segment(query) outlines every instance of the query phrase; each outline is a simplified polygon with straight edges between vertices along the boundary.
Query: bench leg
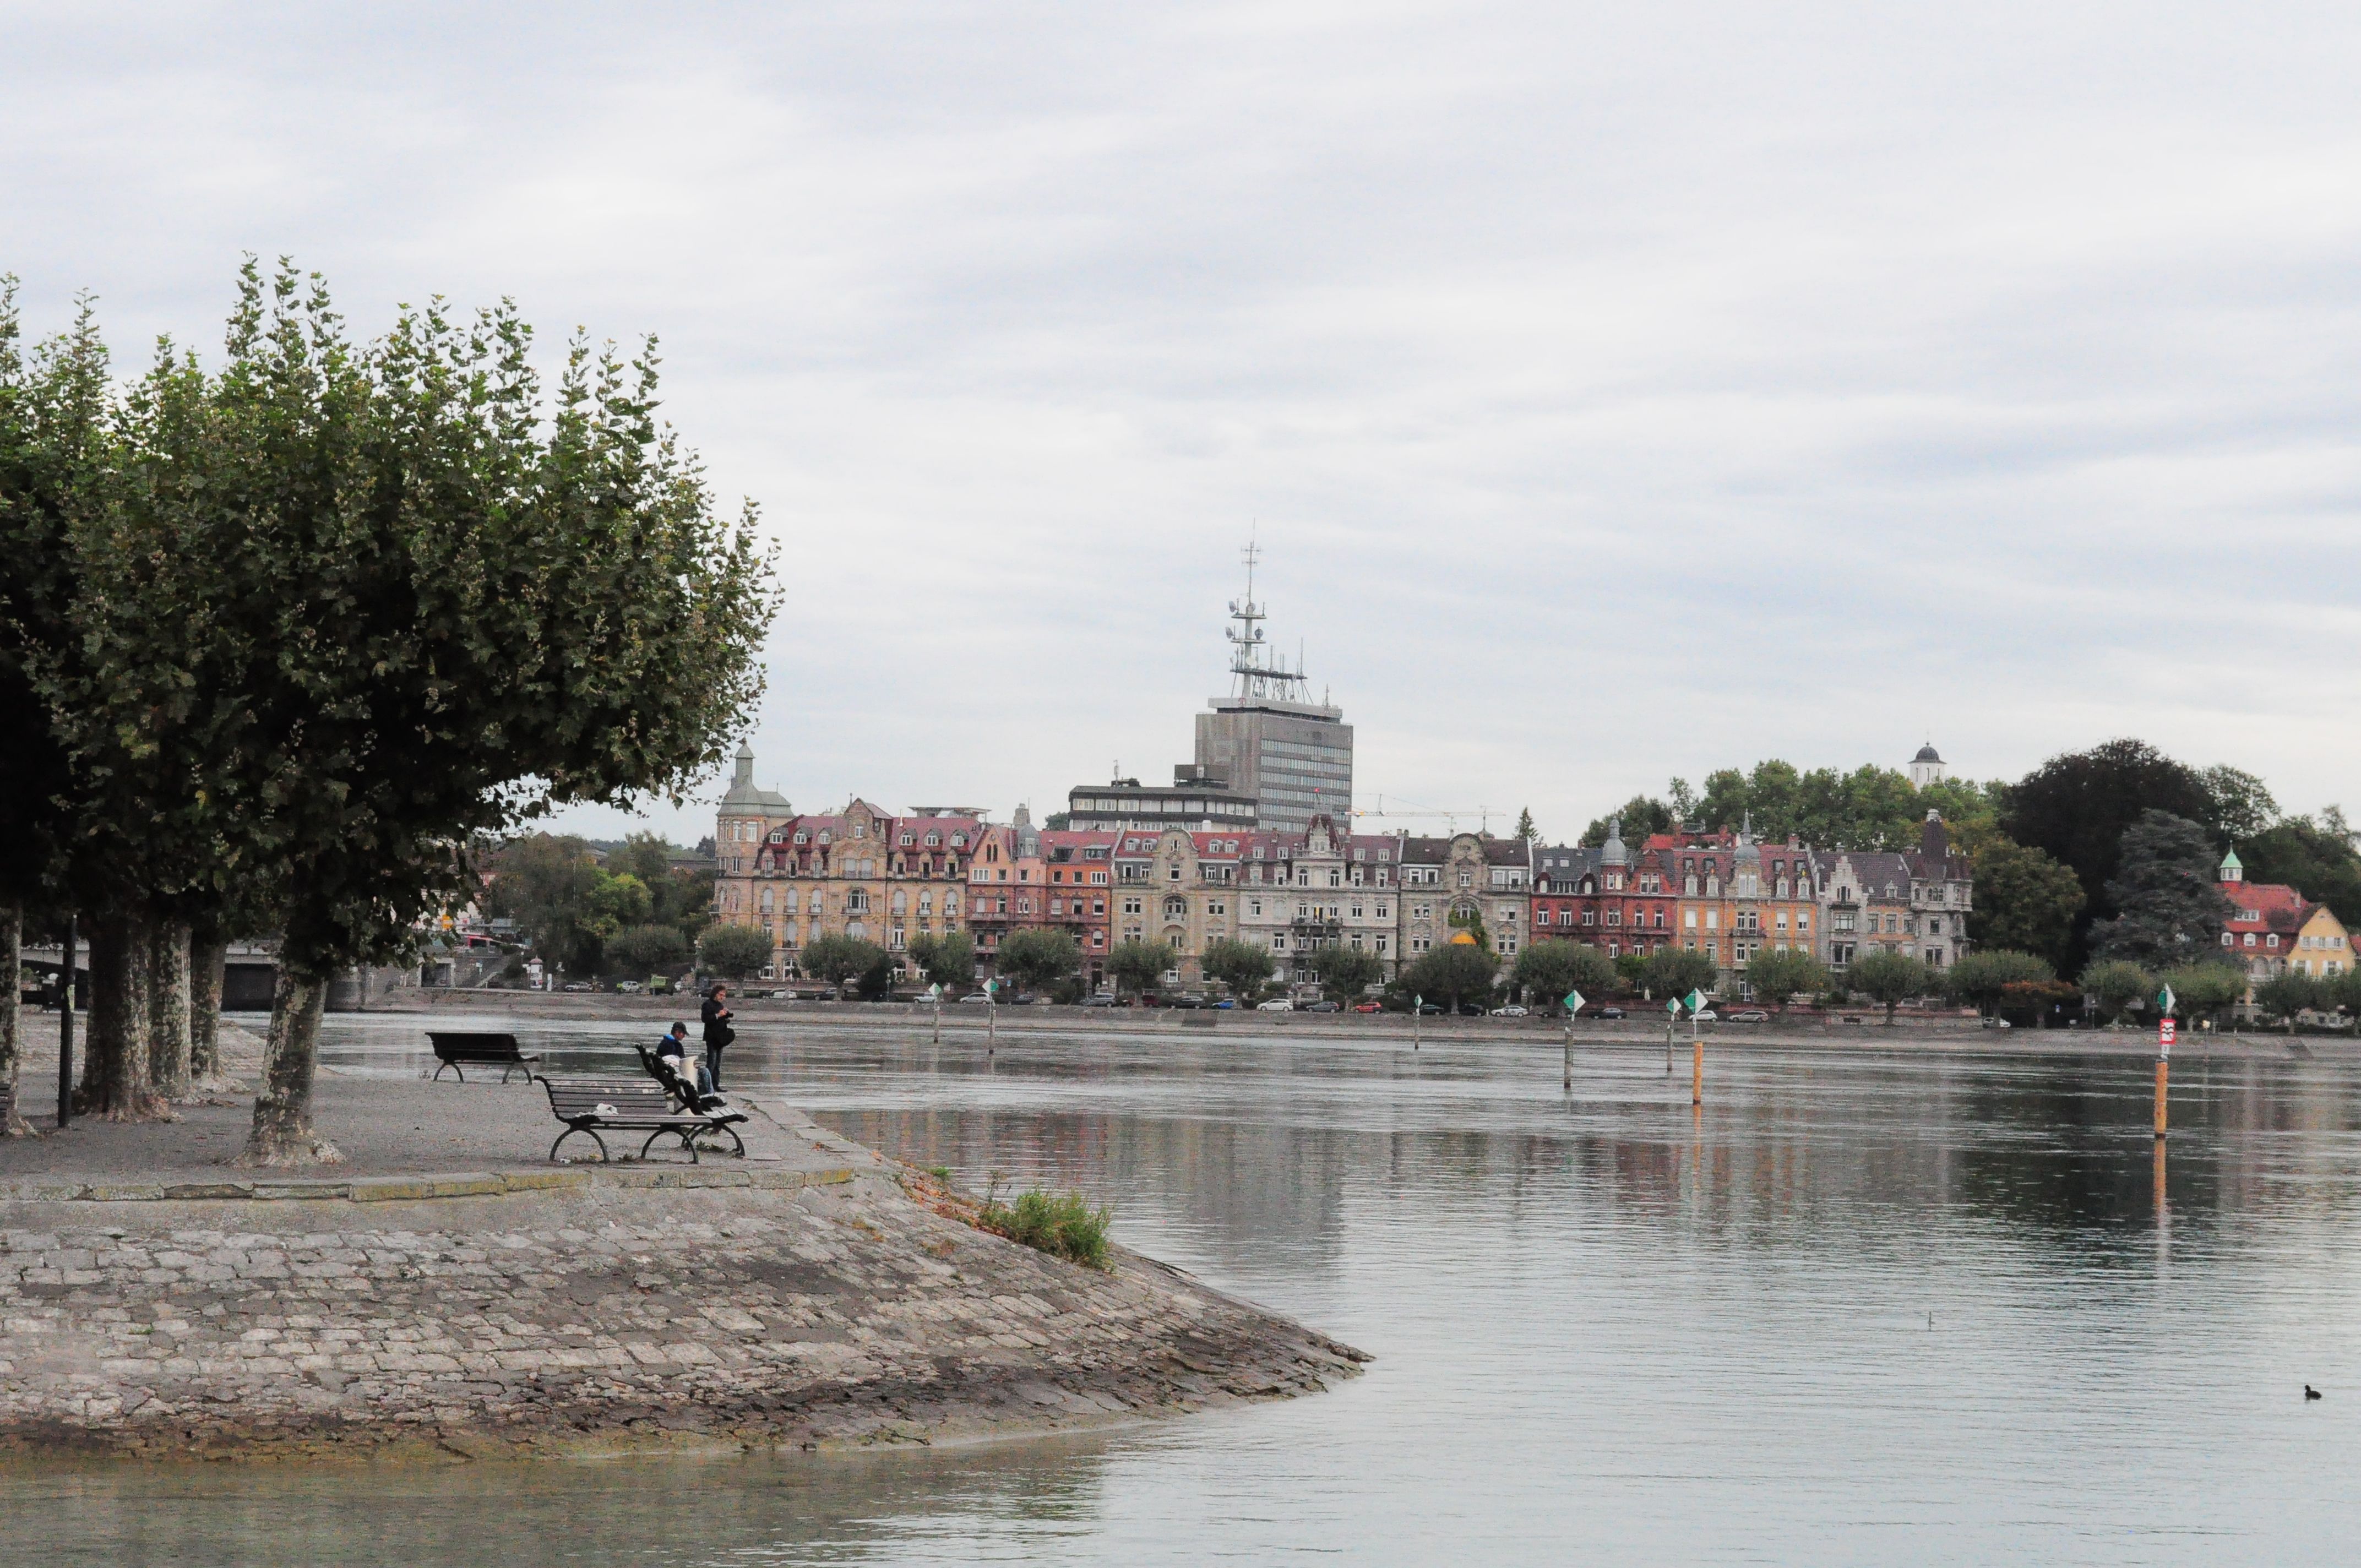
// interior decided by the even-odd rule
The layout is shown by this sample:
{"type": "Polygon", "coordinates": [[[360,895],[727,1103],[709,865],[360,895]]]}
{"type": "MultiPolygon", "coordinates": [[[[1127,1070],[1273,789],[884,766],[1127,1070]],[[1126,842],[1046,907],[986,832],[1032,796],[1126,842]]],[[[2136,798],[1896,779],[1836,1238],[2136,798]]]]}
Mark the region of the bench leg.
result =
{"type": "Polygon", "coordinates": [[[566,1139],[578,1133],[591,1137],[598,1148],[602,1164],[610,1158],[602,1140],[595,1130],[586,1127],[568,1127],[553,1144],[549,1157],[551,1162],[556,1162],[558,1148],[566,1139]]]}
{"type": "Polygon", "coordinates": [[[653,1143],[661,1138],[668,1135],[677,1137],[694,1163],[700,1163],[693,1134],[678,1129],[660,1128],[651,1134],[643,1145],[640,1158],[644,1161],[647,1157],[653,1143]]]}
{"type": "Polygon", "coordinates": [[[733,1126],[725,1125],[707,1128],[695,1135],[697,1138],[724,1134],[730,1138],[733,1147],[728,1152],[734,1157],[744,1157],[745,1154],[742,1141],[733,1126]]]}
{"type": "Polygon", "coordinates": [[[443,1071],[454,1065],[450,1062],[445,1060],[439,1063],[430,1081],[438,1080],[443,1071]]]}

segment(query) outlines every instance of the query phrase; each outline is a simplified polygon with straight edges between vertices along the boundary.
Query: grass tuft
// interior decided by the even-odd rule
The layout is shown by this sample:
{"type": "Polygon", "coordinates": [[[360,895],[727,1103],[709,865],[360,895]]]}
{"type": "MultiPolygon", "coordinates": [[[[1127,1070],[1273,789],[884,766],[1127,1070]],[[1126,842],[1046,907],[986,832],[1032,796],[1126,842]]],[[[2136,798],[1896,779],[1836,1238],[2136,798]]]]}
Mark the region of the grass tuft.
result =
{"type": "Polygon", "coordinates": [[[1079,1193],[1054,1195],[1037,1190],[1019,1194],[1011,1204],[1003,1205],[989,1192],[977,1217],[980,1227],[1068,1261],[1104,1271],[1109,1267],[1107,1233],[1113,1214],[1108,1207],[1092,1208],[1079,1193]]]}

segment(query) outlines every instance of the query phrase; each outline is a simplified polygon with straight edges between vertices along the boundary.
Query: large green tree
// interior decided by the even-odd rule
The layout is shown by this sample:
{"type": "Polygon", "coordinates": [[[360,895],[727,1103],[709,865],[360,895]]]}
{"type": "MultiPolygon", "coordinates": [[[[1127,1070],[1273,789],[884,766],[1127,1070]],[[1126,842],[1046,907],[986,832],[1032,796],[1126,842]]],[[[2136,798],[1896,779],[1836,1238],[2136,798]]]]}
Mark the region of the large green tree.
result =
{"type": "Polygon", "coordinates": [[[965,991],[974,981],[975,957],[972,938],[965,931],[954,931],[939,937],[925,934],[911,939],[907,951],[927,979],[954,995],[965,991]]]}
{"type": "Polygon", "coordinates": [[[2228,1011],[2246,997],[2249,979],[2240,965],[2218,960],[2207,960],[2172,970],[2163,977],[2163,983],[2175,992],[2176,1013],[2184,1020],[2210,1019],[2218,1024],[2228,1011]]]}
{"type": "Polygon", "coordinates": [[[1082,949],[1071,934],[1054,929],[1025,929],[1009,934],[1001,940],[996,956],[996,971],[1014,980],[1024,992],[1038,992],[1079,971],[1082,949]]]}
{"type": "MultiPolygon", "coordinates": [[[[86,793],[72,769],[42,687],[57,666],[80,658],[84,651],[71,613],[81,590],[71,541],[90,508],[102,505],[111,455],[108,356],[86,303],[71,331],[27,354],[22,345],[14,277],[0,277],[0,972],[8,981],[0,999],[0,1092],[18,1090],[23,1040],[16,984],[21,939],[59,926],[74,902],[71,850],[86,793]]],[[[10,1091],[11,1113],[0,1121],[0,1137],[29,1133],[10,1091]]]]}
{"type": "Polygon", "coordinates": [[[2214,950],[2222,927],[2235,910],[2218,886],[2217,850],[2212,836],[2200,824],[2162,811],[2145,810],[2125,832],[2107,893],[2117,916],[2093,925],[2088,935],[2092,949],[2098,957],[2132,961],[2152,970],[2196,961],[2214,950]]]}
{"type": "Polygon", "coordinates": [[[1155,991],[1164,974],[1174,967],[1178,958],[1171,945],[1161,942],[1133,939],[1119,942],[1110,950],[1106,962],[1106,973],[1115,983],[1118,996],[1126,991],[1142,996],[1155,991]]]}
{"type": "Polygon", "coordinates": [[[1201,968],[1206,978],[1223,984],[1240,1000],[1250,1002],[1257,999],[1276,967],[1276,956],[1269,948],[1257,943],[1230,938],[1217,938],[1208,942],[1200,957],[1201,968]]]}
{"type": "Polygon", "coordinates": [[[884,949],[862,938],[840,934],[828,934],[811,938],[801,949],[797,962],[805,975],[829,984],[840,1001],[845,984],[867,971],[884,956],[884,949]]]}
{"type": "Polygon", "coordinates": [[[1404,974],[1403,982],[1416,996],[1441,1003],[1454,1011],[1466,1000],[1488,998],[1499,959],[1490,948],[1477,943],[1446,942],[1421,956],[1404,974]]]}
{"type": "Polygon", "coordinates": [[[772,961],[774,948],[770,935],[757,927],[732,925],[713,925],[701,935],[697,947],[700,967],[715,974],[732,979],[742,979],[757,974],[763,966],[772,961]]]}
{"type": "Polygon", "coordinates": [[[1885,1008],[1884,1023],[1891,1025],[1900,1003],[1940,991],[1942,982],[1939,974],[1917,958],[1879,950],[1858,957],[1849,965],[1842,981],[1847,989],[1885,1008]]]}
{"type": "Polygon", "coordinates": [[[1558,939],[1544,939],[1529,944],[1519,953],[1510,975],[1528,1001],[1551,1007],[1562,1006],[1565,996],[1578,990],[1589,1000],[1602,998],[1619,982],[1614,963],[1597,947],[1558,939]]]}
{"type": "Polygon", "coordinates": [[[2288,968],[2274,974],[2254,987],[2254,1002],[2264,1016],[2283,1021],[2292,1035],[2300,1013],[2323,1006],[2328,1000],[2319,981],[2301,970],[2288,968]]]}
{"type": "Polygon", "coordinates": [[[1312,968],[1320,980],[1327,997],[1348,1004],[1361,1000],[1369,988],[1384,979],[1384,963],[1372,952],[1345,945],[1329,945],[1316,949],[1312,957],[1312,968]]]}
{"type": "Polygon", "coordinates": [[[2207,825],[2220,814],[2214,795],[2202,773],[2138,740],[2126,739],[2053,758],[2002,792],[1997,826],[2014,842],[2040,851],[2073,872],[2083,890],[2084,905],[2060,969],[2079,966],[2089,949],[2087,932],[2091,924],[2119,913],[2107,886],[2117,875],[2125,834],[2146,810],[2157,809],[2207,825]]]}
{"type": "Polygon", "coordinates": [[[605,943],[606,964],[610,970],[633,975],[653,975],[687,963],[691,956],[691,948],[675,925],[644,924],[622,928],[605,943]]]}
{"type": "Polygon", "coordinates": [[[1970,918],[1970,934],[1979,948],[1998,948],[2037,955],[2054,967],[2066,961],[2071,950],[2076,917],[2085,901],[2082,886],[2071,870],[2040,850],[2026,848],[1996,834],[1973,857],[1973,907],[1970,918]]]}
{"type": "Polygon", "coordinates": [[[316,279],[247,268],[218,373],[168,349],[117,415],[124,496],[71,541],[85,580],[75,615],[94,663],[51,671],[43,693],[79,772],[152,796],[145,834],[160,819],[185,846],[164,893],[203,898],[235,879],[266,889],[281,934],[280,980],[247,1159],[266,1166],[338,1157],[309,1125],[317,1025],[328,980],[347,966],[409,955],[432,916],[473,891],[467,847],[561,804],[674,797],[715,765],[761,680],[754,652],[771,605],[769,565],[750,527],[718,520],[693,461],[655,421],[655,362],[573,344],[551,403],[531,365],[530,333],[508,306],[459,323],[438,304],[402,312],[383,339],[353,345],[316,279]]]}
{"type": "Polygon", "coordinates": [[[1946,995],[1975,1005],[1987,1017],[1994,1012],[2012,985],[2028,985],[2055,981],[2055,968],[2044,956],[2006,948],[1979,948],[1957,959],[1943,974],[1946,995]]]}
{"type": "Polygon", "coordinates": [[[1667,947],[1649,955],[1642,970],[1642,982],[1649,997],[1659,1001],[1686,996],[1693,992],[1709,993],[1719,982],[1719,971],[1714,960],[1697,950],[1667,947]]]}
{"type": "Polygon", "coordinates": [[[1745,978],[1756,999],[1784,1011],[1794,996],[1823,993],[1830,985],[1828,971],[1806,951],[1794,948],[1759,952],[1746,964],[1745,978]]]}
{"type": "Polygon", "coordinates": [[[2119,959],[2100,959],[2087,965],[2078,981],[2085,995],[2092,999],[2109,1024],[2119,1023],[2131,1013],[2144,1009],[2159,988],[2156,976],[2134,961],[2119,959]]]}

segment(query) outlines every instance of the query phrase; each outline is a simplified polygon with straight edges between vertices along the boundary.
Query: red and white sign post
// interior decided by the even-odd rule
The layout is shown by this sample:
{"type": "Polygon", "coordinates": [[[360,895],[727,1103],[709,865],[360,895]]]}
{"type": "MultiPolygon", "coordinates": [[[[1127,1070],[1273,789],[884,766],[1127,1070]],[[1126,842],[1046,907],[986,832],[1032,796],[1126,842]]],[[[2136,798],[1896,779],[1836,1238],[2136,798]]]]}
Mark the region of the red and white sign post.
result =
{"type": "Polygon", "coordinates": [[[2154,1136],[2161,1140],[2168,1135],[2168,1093],[2169,1053],[2176,1037],[2176,1021],[2169,1014],[2160,1018],[2158,1028],[2159,1055],[2157,1061],[2154,1116],[2154,1136]]]}

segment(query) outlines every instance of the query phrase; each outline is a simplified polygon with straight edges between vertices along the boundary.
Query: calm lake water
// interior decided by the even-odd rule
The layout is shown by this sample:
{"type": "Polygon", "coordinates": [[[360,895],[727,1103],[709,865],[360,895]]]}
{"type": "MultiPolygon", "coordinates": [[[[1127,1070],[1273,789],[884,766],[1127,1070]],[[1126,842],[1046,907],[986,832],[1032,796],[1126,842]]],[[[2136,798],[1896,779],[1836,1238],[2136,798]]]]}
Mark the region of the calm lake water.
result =
{"type": "MultiPolygon", "coordinates": [[[[730,1055],[734,1088],[781,1088],[849,1135],[982,1187],[990,1175],[1082,1190],[1115,1207],[1118,1238],[1374,1353],[1368,1375],[1328,1395],[1074,1440],[926,1454],[397,1471],[75,1470],[0,1477],[10,1562],[81,1563],[2280,1563],[2350,1561],[2361,1530],[2361,1069],[2343,1061],[2176,1062],[2169,1168],[2154,1161],[2147,1062],[2064,1058],[1935,1058],[1763,1049],[1713,1059],[1703,1114],[1691,1115],[1686,1051],[1670,1079],[1660,1049],[1588,1048],[1565,1095],[1554,1044],[1319,1044],[1217,1038],[1003,1038],[1003,1048],[752,1026],[730,1055]]],[[[329,1059],[350,1069],[414,1072],[425,1058],[416,1019],[331,1018],[329,1059]]],[[[588,1025],[537,1035],[571,1057],[642,1030],[588,1025]]]]}

